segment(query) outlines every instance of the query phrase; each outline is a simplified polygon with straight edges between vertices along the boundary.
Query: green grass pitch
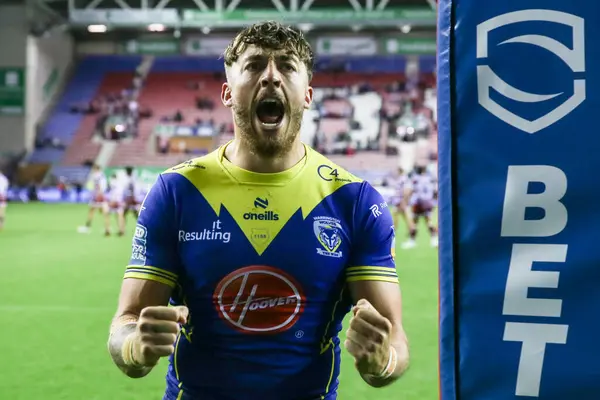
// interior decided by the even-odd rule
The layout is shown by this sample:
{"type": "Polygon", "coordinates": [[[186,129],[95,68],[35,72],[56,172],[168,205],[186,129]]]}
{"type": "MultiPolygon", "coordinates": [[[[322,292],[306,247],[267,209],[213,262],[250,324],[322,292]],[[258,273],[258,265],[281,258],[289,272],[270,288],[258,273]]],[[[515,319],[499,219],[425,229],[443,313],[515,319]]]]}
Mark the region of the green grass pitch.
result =
{"type": "MultiPolygon", "coordinates": [[[[7,224],[0,236],[0,397],[9,400],[146,400],[162,398],[166,365],[164,361],[146,378],[138,380],[128,379],[112,364],[106,346],[109,323],[115,309],[124,267],[128,260],[133,222],[128,222],[130,232],[126,238],[102,238],[101,219],[96,220],[91,235],[80,235],[75,228],[84,221],[87,211],[85,205],[39,204],[10,204],[7,210],[7,224]]],[[[411,347],[411,368],[402,379],[389,387],[381,389],[369,388],[354,370],[352,360],[345,354],[343,361],[339,394],[340,400],[432,400],[438,398],[437,289],[437,252],[428,246],[427,232],[422,228],[418,247],[410,250],[397,250],[397,257],[404,301],[404,320],[411,347]]]]}

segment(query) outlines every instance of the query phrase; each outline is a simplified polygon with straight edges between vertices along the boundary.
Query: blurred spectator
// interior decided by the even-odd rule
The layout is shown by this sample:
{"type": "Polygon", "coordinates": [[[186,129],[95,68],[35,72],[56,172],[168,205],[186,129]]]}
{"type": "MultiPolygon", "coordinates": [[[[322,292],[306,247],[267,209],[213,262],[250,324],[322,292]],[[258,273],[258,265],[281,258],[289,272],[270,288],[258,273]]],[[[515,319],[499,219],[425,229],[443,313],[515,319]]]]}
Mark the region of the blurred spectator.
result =
{"type": "Polygon", "coordinates": [[[196,107],[201,110],[213,110],[215,105],[213,101],[209,99],[201,97],[197,97],[196,100],[196,107]]]}
{"type": "Polygon", "coordinates": [[[57,185],[58,190],[60,191],[61,199],[62,200],[64,201],[68,199],[68,190],[66,178],[61,176],[57,185]]]}
{"type": "Polygon", "coordinates": [[[144,75],[141,64],[136,71],[130,85],[122,89],[117,93],[102,94],[95,99],[87,103],[76,103],[70,106],[70,111],[74,113],[94,114],[98,114],[93,135],[99,135],[106,139],[117,140],[127,137],[137,137],[139,120],[141,117],[146,118],[150,117],[152,113],[150,109],[140,107],[138,100],[139,93],[144,84],[144,75]]]}
{"type": "Polygon", "coordinates": [[[158,144],[159,152],[162,154],[167,154],[169,151],[169,138],[165,136],[158,136],[158,144]]]}

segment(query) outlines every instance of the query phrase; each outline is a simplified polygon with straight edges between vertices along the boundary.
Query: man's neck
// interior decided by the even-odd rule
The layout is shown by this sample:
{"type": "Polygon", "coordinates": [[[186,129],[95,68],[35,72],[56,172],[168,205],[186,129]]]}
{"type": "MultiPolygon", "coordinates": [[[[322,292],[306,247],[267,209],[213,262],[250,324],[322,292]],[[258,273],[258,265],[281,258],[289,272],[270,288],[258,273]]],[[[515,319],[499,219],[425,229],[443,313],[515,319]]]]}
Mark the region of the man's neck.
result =
{"type": "Polygon", "coordinates": [[[224,156],[233,164],[238,167],[246,170],[258,173],[275,173],[284,171],[290,169],[299,162],[306,154],[306,149],[300,140],[296,140],[289,152],[279,157],[273,158],[263,158],[253,153],[242,144],[240,140],[236,138],[229,144],[225,150],[224,156]]]}

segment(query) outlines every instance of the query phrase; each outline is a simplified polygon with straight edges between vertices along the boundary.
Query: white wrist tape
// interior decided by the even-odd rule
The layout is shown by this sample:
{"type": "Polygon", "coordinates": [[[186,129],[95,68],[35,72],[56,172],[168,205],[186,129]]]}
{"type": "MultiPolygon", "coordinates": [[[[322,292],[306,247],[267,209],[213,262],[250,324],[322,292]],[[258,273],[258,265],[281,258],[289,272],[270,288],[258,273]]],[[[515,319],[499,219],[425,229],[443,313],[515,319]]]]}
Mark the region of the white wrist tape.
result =
{"type": "Polygon", "coordinates": [[[123,343],[122,350],[122,356],[124,363],[128,366],[136,369],[140,369],[144,367],[143,365],[139,363],[136,359],[136,352],[137,340],[136,333],[134,332],[127,336],[123,343]]]}
{"type": "Polygon", "coordinates": [[[388,363],[387,364],[383,371],[378,375],[376,377],[380,379],[386,379],[392,376],[396,369],[397,365],[397,354],[396,349],[392,346],[390,346],[388,363]]]}

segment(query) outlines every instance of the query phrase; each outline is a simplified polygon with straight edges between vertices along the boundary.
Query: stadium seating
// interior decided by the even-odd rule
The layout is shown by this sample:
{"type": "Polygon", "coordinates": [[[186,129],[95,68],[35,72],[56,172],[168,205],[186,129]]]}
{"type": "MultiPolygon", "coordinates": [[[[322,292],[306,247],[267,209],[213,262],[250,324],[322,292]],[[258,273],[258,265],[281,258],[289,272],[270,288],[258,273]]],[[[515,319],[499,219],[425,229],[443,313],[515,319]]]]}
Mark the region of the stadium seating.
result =
{"type": "MultiPolygon", "coordinates": [[[[315,89],[315,108],[305,113],[301,136],[304,141],[327,153],[344,167],[367,174],[396,169],[398,156],[385,156],[384,151],[388,142],[389,123],[381,117],[381,113],[395,114],[400,110],[399,102],[404,94],[385,90],[391,83],[404,81],[404,75],[397,72],[405,67],[405,60],[400,57],[380,57],[376,60],[357,57],[344,60],[344,72],[332,72],[331,67],[340,60],[323,58],[316,63],[317,72],[312,82],[315,89]],[[360,156],[352,155],[356,150],[372,148],[375,142],[379,147],[379,151],[361,151],[360,156]],[[366,84],[372,91],[358,90],[366,84]],[[334,154],[342,152],[350,154],[345,156],[334,154]]],[[[231,112],[221,105],[220,96],[222,81],[222,60],[210,58],[174,57],[161,57],[155,59],[138,100],[140,106],[152,110],[151,116],[140,120],[137,137],[120,141],[109,161],[109,167],[126,165],[167,167],[194,156],[179,152],[161,153],[157,151],[157,139],[155,132],[159,124],[193,125],[196,120],[212,121],[217,131],[222,124],[231,124],[231,112]],[[200,97],[214,103],[214,109],[197,109],[195,100],[200,97]],[[178,110],[185,119],[179,123],[165,122],[165,117],[172,117],[178,110]]],[[[71,181],[81,181],[87,174],[89,169],[81,166],[85,161],[94,160],[99,152],[101,144],[91,139],[97,116],[71,113],[68,108],[75,102],[88,102],[102,94],[117,92],[129,86],[135,70],[141,61],[141,57],[123,56],[94,56],[83,59],[54,113],[45,126],[43,136],[57,138],[68,146],[66,151],[50,148],[40,149],[31,157],[30,162],[46,162],[54,164],[51,174],[65,177],[71,181]]],[[[430,83],[434,82],[433,71],[436,59],[422,56],[421,67],[422,79],[430,83]]],[[[214,147],[232,139],[231,132],[225,131],[213,139],[214,147]]],[[[435,145],[435,135],[430,139],[435,145]]]]}
{"type": "MultiPolygon", "coordinates": [[[[67,154],[72,154],[82,150],[82,145],[88,143],[79,140],[79,135],[91,135],[89,128],[94,126],[89,124],[90,117],[77,113],[73,113],[69,110],[74,103],[90,102],[96,97],[103,84],[105,75],[112,72],[127,71],[132,73],[141,61],[141,57],[133,56],[88,56],[79,61],[74,73],[54,110],[44,126],[38,139],[55,138],[68,147],[67,154]]],[[[84,167],[55,170],[63,160],[65,150],[53,148],[42,148],[35,150],[29,159],[28,163],[47,163],[55,165],[50,174],[58,176],[64,176],[69,180],[81,175],[87,175],[88,168],[84,167]]],[[[86,156],[91,155],[92,160],[95,156],[92,145],[90,150],[87,146],[83,151],[86,156]]],[[[72,166],[76,162],[71,163],[66,159],[67,164],[72,166]]]]}
{"type": "Polygon", "coordinates": [[[151,107],[153,116],[140,122],[138,137],[129,142],[122,142],[115,152],[110,164],[117,166],[128,165],[151,166],[167,166],[177,162],[182,159],[186,159],[186,155],[176,154],[157,154],[155,150],[155,141],[151,140],[152,134],[155,127],[160,121],[162,117],[174,115],[176,111],[180,111],[184,117],[183,123],[191,124],[197,119],[214,120],[217,125],[230,122],[230,112],[221,105],[220,96],[222,82],[214,78],[212,74],[196,73],[151,72],[147,79],[139,99],[140,104],[151,107]],[[198,95],[211,100],[216,104],[214,112],[196,109],[195,99],[198,95]],[[202,88],[198,91],[189,88],[189,82],[202,82],[202,88]]]}
{"type": "MultiPolygon", "coordinates": [[[[128,164],[143,166],[168,166],[190,157],[180,154],[158,154],[155,150],[156,140],[153,135],[153,131],[163,117],[174,115],[179,110],[185,119],[180,124],[193,124],[197,119],[214,121],[215,126],[230,123],[231,119],[230,111],[221,106],[220,96],[222,77],[215,73],[222,71],[221,61],[195,58],[170,57],[157,59],[147,79],[139,100],[142,105],[150,107],[153,111],[152,118],[140,121],[139,136],[133,140],[120,143],[110,162],[111,166],[120,166],[128,164]],[[214,110],[198,110],[195,103],[196,96],[210,100],[215,106],[214,110]],[[195,90],[191,88],[191,84],[199,84],[199,89],[195,90]]],[[[375,140],[380,131],[380,120],[377,114],[381,106],[381,96],[377,96],[378,102],[366,95],[356,97],[354,104],[346,99],[325,100],[322,106],[327,113],[341,115],[350,110],[361,110],[354,113],[354,117],[360,121],[362,131],[370,131],[363,143],[365,147],[367,140],[375,140]]],[[[381,88],[393,81],[403,79],[402,74],[342,73],[321,73],[315,76],[313,83],[315,87],[333,88],[343,88],[353,85],[367,82],[374,87],[381,88]]],[[[320,131],[327,138],[327,142],[333,143],[337,134],[341,132],[351,132],[350,118],[331,117],[315,122],[315,113],[308,112],[305,116],[302,139],[312,144],[316,132],[320,131]]],[[[231,135],[225,135],[215,140],[215,146],[228,141],[231,135]]]]}
{"type": "MultiPolygon", "coordinates": [[[[72,141],[72,145],[67,150],[65,155],[62,161],[62,165],[69,166],[80,165],[88,160],[94,160],[98,154],[101,144],[91,140],[96,123],[97,115],[93,114],[89,114],[84,116],[76,133],[72,141]]],[[[112,93],[118,93],[131,84],[134,75],[134,71],[128,72],[113,72],[106,74],[99,88],[96,93],[96,96],[108,95],[112,93]]]]}

